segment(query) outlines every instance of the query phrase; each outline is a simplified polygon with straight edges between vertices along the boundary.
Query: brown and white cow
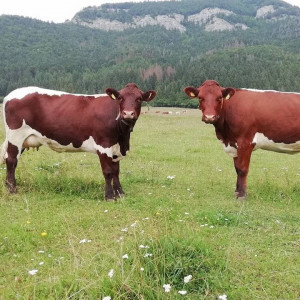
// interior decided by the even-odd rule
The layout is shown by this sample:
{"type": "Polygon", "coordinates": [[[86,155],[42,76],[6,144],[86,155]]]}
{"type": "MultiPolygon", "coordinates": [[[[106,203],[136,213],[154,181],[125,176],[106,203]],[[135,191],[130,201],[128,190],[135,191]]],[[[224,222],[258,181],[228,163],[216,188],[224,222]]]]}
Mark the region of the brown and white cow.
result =
{"type": "Polygon", "coordinates": [[[149,102],[156,96],[156,92],[152,90],[143,93],[134,83],[129,83],[120,91],[110,88],[106,89],[107,94],[95,95],[80,95],[32,87],[21,88],[13,91],[5,97],[3,109],[6,134],[6,139],[2,146],[1,159],[7,165],[6,183],[11,194],[16,192],[15,170],[21,154],[25,148],[36,147],[45,145],[58,152],[76,152],[80,151],[94,153],[99,156],[103,174],[105,178],[105,200],[112,200],[124,193],[119,180],[119,161],[129,149],[130,134],[141,112],[141,105],[143,101],[149,102]]]}
{"type": "Polygon", "coordinates": [[[217,137],[222,143],[226,152],[233,157],[235,169],[237,174],[236,193],[237,198],[244,198],[246,195],[246,181],[249,169],[250,158],[253,150],[260,149],[292,154],[300,152],[300,94],[283,92],[243,89],[224,88],[220,86],[218,82],[211,80],[206,80],[199,88],[187,87],[184,90],[189,97],[199,99],[199,108],[203,112],[202,119],[205,123],[209,123],[214,125],[217,137]]]}

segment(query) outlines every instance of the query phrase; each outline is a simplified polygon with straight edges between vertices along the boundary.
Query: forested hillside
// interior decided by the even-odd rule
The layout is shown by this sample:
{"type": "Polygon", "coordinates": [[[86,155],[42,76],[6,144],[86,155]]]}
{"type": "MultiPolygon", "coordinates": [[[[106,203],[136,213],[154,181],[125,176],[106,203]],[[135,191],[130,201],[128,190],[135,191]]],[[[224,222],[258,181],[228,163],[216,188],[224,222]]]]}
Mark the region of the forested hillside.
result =
{"type": "Polygon", "coordinates": [[[225,1],[193,0],[177,1],[112,4],[87,8],[77,14],[72,21],[62,24],[47,23],[27,18],[7,16],[0,16],[0,98],[17,87],[32,85],[78,93],[99,93],[109,86],[119,89],[128,82],[135,82],[143,89],[157,89],[158,95],[154,104],[168,106],[196,106],[195,101],[187,100],[182,90],[187,85],[198,85],[206,79],[216,79],[224,86],[257,88],[300,92],[300,10],[280,0],[229,0],[225,1]],[[105,30],[97,28],[97,23],[102,29],[102,23],[108,24],[113,23],[119,25],[118,29],[107,26],[105,30]]]}

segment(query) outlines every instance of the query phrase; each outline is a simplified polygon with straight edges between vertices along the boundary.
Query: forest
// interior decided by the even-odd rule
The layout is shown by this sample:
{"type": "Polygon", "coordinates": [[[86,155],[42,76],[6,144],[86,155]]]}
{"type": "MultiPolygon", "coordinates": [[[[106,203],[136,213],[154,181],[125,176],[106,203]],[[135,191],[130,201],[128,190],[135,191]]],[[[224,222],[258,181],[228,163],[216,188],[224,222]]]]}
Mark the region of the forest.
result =
{"type": "MultiPolygon", "coordinates": [[[[156,89],[159,96],[152,105],[164,106],[195,107],[195,101],[188,99],[182,91],[185,86],[190,85],[199,86],[205,79],[215,79],[223,86],[278,90],[300,92],[300,14],[298,9],[278,0],[245,0],[239,1],[235,0],[221,1],[214,1],[214,6],[234,11],[235,15],[225,17],[229,22],[233,19],[246,24],[250,28],[246,30],[207,32],[198,24],[187,23],[185,33],[156,26],[148,26],[131,29],[120,32],[112,31],[108,32],[85,27],[68,22],[60,24],[44,22],[28,18],[13,16],[0,16],[0,100],[15,88],[31,85],[77,93],[101,93],[109,86],[120,90],[127,82],[134,82],[142,89],[156,89]],[[287,17],[274,20],[254,18],[257,7],[271,4],[283,10],[287,17]]],[[[181,13],[187,16],[209,6],[210,1],[183,0],[157,3],[152,2],[103,5],[100,9],[87,8],[77,14],[86,20],[106,16],[115,20],[126,20],[134,16],[148,14],[154,16],[160,13],[181,13]]]]}

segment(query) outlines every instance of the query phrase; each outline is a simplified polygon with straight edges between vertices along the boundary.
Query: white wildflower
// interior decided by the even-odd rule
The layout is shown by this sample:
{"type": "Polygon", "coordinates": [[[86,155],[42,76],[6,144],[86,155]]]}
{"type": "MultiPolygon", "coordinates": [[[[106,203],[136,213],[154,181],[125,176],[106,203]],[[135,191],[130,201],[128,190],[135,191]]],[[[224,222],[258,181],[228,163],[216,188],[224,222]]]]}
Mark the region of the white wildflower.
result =
{"type": "Polygon", "coordinates": [[[168,178],[167,179],[173,180],[176,176],[174,175],[170,175],[166,177],[168,178]]]}
{"type": "Polygon", "coordinates": [[[36,275],[38,271],[37,269],[33,269],[33,270],[28,271],[29,275],[36,275]]]}
{"type": "Polygon", "coordinates": [[[111,297],[109,296],[105,296],[105,297],[101,299],[103,300],[111,300],[111,297]]]}
{"type": "Polygon", "coordinates": [[[223,295],[218,296],[218,300],[227,300],[227,295],[225,294],[223,295]]]}
{"type": "Polygon", "coordinates": [[[124,259],[128,259],[129,258],[128,254],[125,254],[121,257],[124,259]]]}
{"type": "Polygon", "coordinates": [[[192,275],[187,275],[189,276],[185,276],[184,279],[184,283],[187,283],[192,279],[192,275]]]}
{"type": "Polygon", "coordinates": [[[39,265],[44,265],[44,262],[40,262],[39,265]]]}
{"type": "Polygon", "coordinates": [[[108,212],[107,208],[105,211],[104,209],[104,213],[107,213],[108,212]]]}
{"type": "Polygon", "coordinates": [[[39,251],[37,252],[39,253],[44,253],[46,251],[41,250],[39,251]]]}
{"type": "Polygon", "coordinates": [[[169,293],[171,289],[171,285],[169,284],[164,284],[163,287],[166,293],[169,293]]]}
{"type": "Polygon", "coordinates": [[[112,269],[108,272],[108,275],[111,279],[114,275],[114,269],[112,269]]]}
{"type": "Polygon", "coordinates": [[[122,235],[117,241],[118,243],[122,241],[124,239],[122,235]]]}
{"type": "Polygon", "coordinates": [[[146,257],[144,258],[151,257],[154,255],[152,253],[147,253],[143,256],[146,257]]]}
{"type": "Polygon", "coordinates": [[[128,228],[124,228],[120,230],[123,232],[127,232],[128,230],[128,228]]]}
{"type": "Polygon", "coordinates": [[[183,290],[177,292],[182,295],[186,295],[187,293],[187,291],[183,290]]]}
{"type": "Polygon", "coordinates": [[[141,266],[140,271],[144,271],[144,268],[142,267],[141,266]]]}
{"type": "Polygon", "coordinates": [[[86,239],[82,239],[82,241],[81,239],[79,243],[82,244],[87,242],[87,240],[86,239]]]}

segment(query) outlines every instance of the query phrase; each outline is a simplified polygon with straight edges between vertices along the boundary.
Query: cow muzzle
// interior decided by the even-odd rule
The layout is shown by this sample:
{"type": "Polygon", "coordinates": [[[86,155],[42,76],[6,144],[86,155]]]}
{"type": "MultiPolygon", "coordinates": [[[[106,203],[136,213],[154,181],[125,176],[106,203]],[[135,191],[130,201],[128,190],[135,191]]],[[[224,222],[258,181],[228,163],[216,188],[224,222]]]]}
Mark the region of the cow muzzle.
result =
{"type": "Polygon", "coordinates": [[[134,111],[130,111],[124,110],[121,115],[123,116],[121,117],[125,120],[136,120],[137,116],[137,115],[134,111]]]}
{"type": "Polygon", "coordinates": [[[219,118],[219,116],[215,115],[203,115],[202,117],[202,121],[203,121],[208,124],[212,124],[216,122],[219,118]]]}

